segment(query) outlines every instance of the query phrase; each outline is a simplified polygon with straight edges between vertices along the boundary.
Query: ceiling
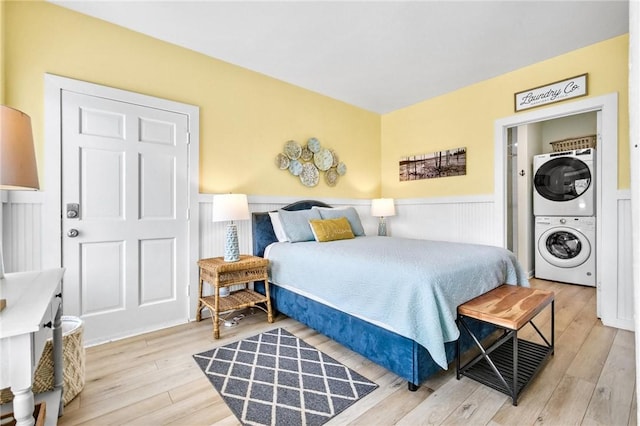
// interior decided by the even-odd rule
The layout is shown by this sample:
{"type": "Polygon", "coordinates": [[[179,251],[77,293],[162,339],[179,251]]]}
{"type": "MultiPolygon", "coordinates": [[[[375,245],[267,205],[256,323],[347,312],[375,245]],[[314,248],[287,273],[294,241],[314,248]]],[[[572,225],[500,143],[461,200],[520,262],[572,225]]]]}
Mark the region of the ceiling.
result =
{"type": "MultiPolygon", "coordinates": [[[[623,34],[628,33],[628,1],[480,1],[166,1],[67,1],[49,0],[56,4],[284,81],[377,113],[387,113],[582,47],[623,34]]],[[[558,78],[570,77],[559,71],[558,78]]]]}

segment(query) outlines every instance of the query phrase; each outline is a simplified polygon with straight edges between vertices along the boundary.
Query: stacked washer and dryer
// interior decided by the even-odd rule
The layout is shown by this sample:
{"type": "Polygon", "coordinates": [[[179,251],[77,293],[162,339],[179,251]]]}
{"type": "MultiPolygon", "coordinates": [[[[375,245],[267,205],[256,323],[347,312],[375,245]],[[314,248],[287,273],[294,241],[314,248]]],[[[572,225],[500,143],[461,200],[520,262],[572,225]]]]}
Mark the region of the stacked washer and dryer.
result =
{"type": "Polygon", "coordinates": [[[535,276],[542,279],[561,282],[591,286],[596,286],[596,225],[595,152],[593,148],[572,150],[534,156],[534,196],[533,201],[535,221],[535,276]]]}

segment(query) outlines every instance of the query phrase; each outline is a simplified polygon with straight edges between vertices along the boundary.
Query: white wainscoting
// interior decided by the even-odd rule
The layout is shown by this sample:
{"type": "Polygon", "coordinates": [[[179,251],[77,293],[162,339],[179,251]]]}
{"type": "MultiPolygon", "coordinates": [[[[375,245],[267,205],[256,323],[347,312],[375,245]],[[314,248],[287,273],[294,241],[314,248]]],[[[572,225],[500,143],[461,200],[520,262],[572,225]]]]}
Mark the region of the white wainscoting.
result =
{"type": "Polygon", "coordinates": [[[616,322],[609,325],[629,330],[634,330],[634,304],[633,279],[632,238],[632,223],[630,191],[619,191],[617,204],[618,218],[618,251],[617,268],[618,272],[617,283],[617,304],[615,314],[616,322]]]}
{"type": "MultiPolygon", "coordinates": [[[[396,200],[396,215],[387,219],[387,227],[390,235],[414,238],[499,245],[494,227],[494,204],[492,196],[474,196],[470,197],[451,197],[432,199],[408,199],[396,200]]],[[[6,272],[13,272],[40,269],[42,264],[42,230],[41,221],[43,193],[16,192],[2,197],[2,241],[6,272]]],[[[631,204],[629,191],[618,191],[618,271],[616,321],[607,325],[633,330],[633,304],[631,232],[631,204]]],[[[211,222],[212,194],[199,194],[200,219],[199,228],[199,258],[223,256],[226,222],[211,222]]],[[[377,234],[377,219],[370,215],[370,200],[348,199],[320,199],[330,205],[355,207],[360,215],[367,235],[377,234]]],[[[254,212],[274,210],[300,199],[287,197],[249,196],[250,210],[254,212]]],[[[240,248],[241,253],[252,253],[251,221],[237,222],[240,248]]]]}
{"type": "Polygon", "coordinates": [[[494,207],[493,195],[481,196],[414,199],[396,200],[396,216],[387,219],[387,226],[391,235],[401,237],[494,245],[502,245],[494,226],[494,207]]]}
{"type": "Polygon", "coordinates": [[[18,272],[42,269],[42,217],[43,193],[39,192],[15,191],[17,192],[7,192],[6,196],[2,198],[2,233],[2,246],[5,272],[18,272]]]}
{"type": "MultiPolygon", "coordinates": [[[[499,245],[493,225],[494,204],[490,196],[431,199],[405,199],[396,201],[396,216],[386,218],[389,235],[404,237],[499,245]]],[[[11,195],[3,205],[2,217],[5,266],[7,272],[21,271],[40,268],[42,255],[41,250],[41,210],[43,193],[20,193],[20,195],[11,195]]],[[[199,201],[200,216],[199,231],[199,257],[203,258],[223,255],[226,222],[211,222],[212,195],[201,194],[199,201]]],[[[370,200],[348,199],[321,199],[332,206],[353,206],[359,212],[366,234],[376,235],[378,219],[370,215],[370,200]]],[[[249,200],[251,212],[275,210],[300,199],[287,197],[250,196],[249,200]]],[[[251,221],[241,221],[237,223],[240,248],[241,253],[252,253],[251,221]]]]}

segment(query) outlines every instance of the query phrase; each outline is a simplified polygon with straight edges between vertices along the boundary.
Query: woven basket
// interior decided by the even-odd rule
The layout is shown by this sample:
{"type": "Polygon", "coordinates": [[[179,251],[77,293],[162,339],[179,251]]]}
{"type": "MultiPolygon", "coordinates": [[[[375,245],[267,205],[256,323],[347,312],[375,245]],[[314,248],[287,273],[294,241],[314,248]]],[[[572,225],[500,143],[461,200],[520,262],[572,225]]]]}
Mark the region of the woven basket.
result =
{"type": "Polygon", "coordinates": [[[596,135],[588,135],[576,138],[569,138],[557,141],[551,142],[553,152],[569,151],[572,150],[590,148],[596,148],[596,135]]]}
{"type": "MultiPolygon", "coordinates": [[[[85,382],[85,352],[83,342],[83,323],[81,319],[71,316],[62,316],[63,336],[63,358],[64,362],[63,377],[63,404],[66,405],[77,396],[84,386],[85,382]]],[[[34,374],[34,380],[32,389],[34,393],[41,393],[50,391],[54,389],[54,378],[53,347],[52,340],[48,339],[34,374]]],[[[13,395],[9,388],[0,390],[0,403],[5,403],[13,400],[13,395]]]]}

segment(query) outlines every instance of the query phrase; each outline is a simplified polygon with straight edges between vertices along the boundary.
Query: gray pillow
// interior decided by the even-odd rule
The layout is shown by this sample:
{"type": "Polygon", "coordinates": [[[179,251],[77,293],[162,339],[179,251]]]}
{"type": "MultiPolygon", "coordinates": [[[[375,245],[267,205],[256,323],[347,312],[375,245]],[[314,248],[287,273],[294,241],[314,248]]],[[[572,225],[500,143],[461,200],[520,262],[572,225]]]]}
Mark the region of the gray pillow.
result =
{"type": "Polygon", "coordinates": [[[284,231],[287,236],[289,241],[293,242],[310,241],[314,241],[315,238],[308,220],[315,219],[322,219],[320,213],[316,210],[311,209],[307,210],[290,211],[279,209],[278,214],[284,231]]]}
{"type": "Polygon", "coordinates": [[[346,217],[350,224],[353,232],[355,236],[364,236],[365,234],[361,221],[357,212],[354,207],[325,208],[321,207],[313,207],[312,210],[318,210],[320,213],[322,219],[333,219],[342,217],[346,217]]]}

